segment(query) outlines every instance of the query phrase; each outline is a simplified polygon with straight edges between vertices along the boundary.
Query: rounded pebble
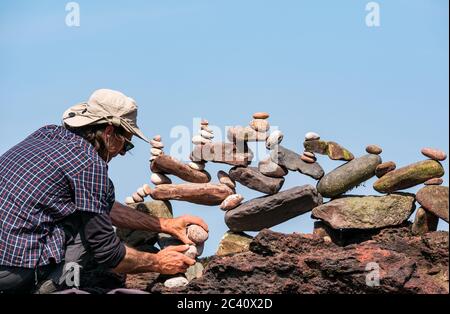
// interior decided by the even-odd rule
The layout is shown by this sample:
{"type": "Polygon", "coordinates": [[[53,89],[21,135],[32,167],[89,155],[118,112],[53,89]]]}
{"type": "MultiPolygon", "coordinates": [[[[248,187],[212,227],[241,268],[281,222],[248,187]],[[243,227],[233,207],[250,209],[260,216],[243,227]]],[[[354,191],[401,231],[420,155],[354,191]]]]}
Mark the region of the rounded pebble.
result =
{"type": "Polygon", "coordinates": [[[135,202],[131,196],[127,197],[126,196],[125,203],[125,204],[130,205],[135,203],[135,202]]]}
{"type": "Polygon", "coordinates": [[[303,154],[303,155],[312,159],[316,160],[316,158],[315,154],[311,152],[306,152],[306,150],[303,154]]]}
{"type": "Polygon", "coordinates": [[[163,154],[162,150],[157,148],[151,148],[151,154],[154,156],[159,156],[163,154]]]}
{"type": "Polygon", "coordinates": [[[434,178],[430,179],[423,183],[426,185],[442,185],[443,183],[443,179],[441,178],[434,178]]]}
{"type": "Polygon", "coordinates": [[[139,202],[143,202],[145,200],[136,192],[132,194],[132,199],[133,197],[134,202],[139,203],[139,202]]]}
{"type": "Polygon", "coordinates": [[[189,167],[195,170],[202,171],[205,169],[205,163],[199,162],[190,162],[189,165],[189,167]]]}
{"type": "Polygon", "coordinates": [[[203,130],[201,130],[200,133],[201,136],[206,139],[213,139],[214,137],[215,136],[211,133],[207,131],[203,130]]]}
{"type": "Polygon", "coordinates": [[[244,199],[242,195],[238,194],[234,194],[229,196],[221,203],[220,208],[221,209],[225,211],[227,211],[233,209],[237,207],[241,204],[244,199]]]}
{"type": "Polygon", "coordinates": [[[368,145],[366,148],[366,152],[370,154],[374,154],[378,155],[382,153],[382,148],[380,146],[376,145],[368,145]]]}
{"type": "Polygon", "coordinates": [[[155,141],[160,142],[161,140],[161,135],[157,135],[152,139],[155,141]]]}
{"type": "Polygon", "coordinates": [[[320,139],[320,135],[314,132],[307,132],[305,135],[305,139],[306,141],[311,140],[318,140],[320,139]]]}
{"type": "Polygon", "coordinates": [[[137,194],[143,198],[147,196],[147,195],[144,190],[142,186],[141,189],[140,187],[137,191],[137,194]]]}
{"type": "Polygon", "coordinates": [[[300,156],[301,160],[303,160],[304,162],[311,163],[315,163],[316,161],[314,159],[307,156],[303,154],[300,156]]]}
{"type": "Polygon", "coordinates": [[[200,145],[204,144],[209,143],[212,141],[204,138],[200,135],[197,135],[192,138],[192,143],[195,145],[200,145]]]}
{"type": "Polygon", "coordinates": [[[208,120],[202,119],[201,121],[201,125],[209,125],[209,124],[208,120]]]}
{"type": "Polygon", "coordinates": [[[396,169],[396,165],[395,162],[391,161],[387,161],[389,162],[385,162],[378,165],[375,170],[375,175],[379,178],[380,178],[389,172],[390,172],[396,169]]]}
{"type": "Polygon", "coordinates": [[[163,174],[157,173],[153,173],[151,176],[151,182],[156,185],[167,184],[171,184],[172,182],[170,178],[163,174]]]}
{"type": "Polygon", "coordinates": [[[163,143],[159,141],[151,140],[150,143],[153,148],[161,149],[164,148],[164,147],[163,143]]]}
{"type": "Polygon", "coordinates": [[[438,161],[443,161],[447,158],[447,154],[443,151],[438,149],[430,148],[423,148],[421,151],[422,154],[427,157],[438,161]]]}
{"type": "Polygon", "coordinates": [[[236,184],[234,180],[229,176],[229,174],[224,171],[220,170],[217,174],[217,176],[219,180],[220,183],[225,185],[234,190],[236,188],[236,184]]]}
{"type": "Polygon", "coordinates": [[[284,136],[282,132],[278,130],[276,130],[269,135],[266,140],[266,148],[270,150],[274,148],[275,146],[279,145],[282,141],[284,136]]]}
{"type": "Polygon", "coordinates": [[[168,288],[176,288],[185,286],[189,284],[189,282],[187,279],[187,278],[180,276],[181,277],[176,277],[168,279],[164,282],[164,286],[168,288]]]}
{"type": "Polygon", "coordinates": [[[143,187],[142,186],[144,193],[145,191],[146,196],[150,195],[152,191],[151,187],[147,184],[144,184],[143,187]]]}
{"type": "Polygon", "coordinates": [[[200,244],[205,242],[208,238],[209,237],[208,232],[206,232],[203,228],[198,225],[189,225],[187,229],[187,235],[190,240],[197,244],[200,244]]]}
{"type": "Polygon", "coordinates": [[[255,119],[250,122],[250,127],[256,131],[259,132],[265,132],[269,130],[270,129],[270,125],[268,121],[263,119],[255,119]]]}
{"type": "Polygon", "coordinates": [[[253,114],[253,118],[256,119],[267,119],[271,116],[266,112],[257,112],[253,114]]]}
{"type": "Polygon", "coordinates": [[[189,246],[188,250],[184,252],[184,255],[188,256],[190,258],[194,259],[196,258],[198,253],[197,250],[196,246],[192,245],[189,245],[189,246]]]}

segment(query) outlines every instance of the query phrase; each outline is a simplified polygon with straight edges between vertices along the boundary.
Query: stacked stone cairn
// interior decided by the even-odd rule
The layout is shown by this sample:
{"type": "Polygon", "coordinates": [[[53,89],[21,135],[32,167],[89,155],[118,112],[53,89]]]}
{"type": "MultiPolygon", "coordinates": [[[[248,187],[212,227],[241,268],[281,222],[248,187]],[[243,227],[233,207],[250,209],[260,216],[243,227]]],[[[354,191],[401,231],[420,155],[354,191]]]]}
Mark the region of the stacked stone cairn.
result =
{"type": "MultiPolygon", "coordinates": [[[[236,126],[229,129],[227,135],[229,142],[213,142],[214,137],[207,120],[202,120],[199,134],[193,137],[194,148],[190,156],[191,161],[188,165],[163,154],[160,135],[153,138],[151,164],[153,190],[146,184],[126,200],[127,204],[142,202],[146,195],[158,201],[176,200],[211,206],[219,206],[225,213],[225,223],[230,229],[223,237],[216,254],[221,255],[236,254],[248,250],[252,239],[245,231],[260,231],[265,228],[270,228],[302,214],[312,211],[312,218],[316,219],[313,235],[339,245],[346,245],[354,239],[375,234],[384,228],[404,226],[416,207],[416,200],[421,206],[417,211],[411,230],[417,235],[436,230],[439,218],[448,222],[448,187],[441,186],[444,169],[440,162],[448,157],[440,150],[429,148],[422,149],[422,153],[427,159],[398,169],[394,161],[383,162],[380,156],[382,148],[376,145],[366,146],[367,154],[356,158],[348,149],[333,141],[325,141],[315,132],[306,132],[301,155],[281,145],[284,135],[279,129],[270,132],[269,113],[259,112],[254,114],[249,126],[236,126]],[[316,186],[304,185],[281,191],[288,172],[296,172],[310,177],[318,181],[316,186]],[[248,142],[264,142],[269,155],[259,162],[257,167],[250,167],[254,155],[248,146],[248,142]],[[373,188],[383,195],[347,195],[346,193],[376,176],[378,180],[373,184],[373,188]],[[217,173],[218,183],[210,183],[211,177],[205,168],[207,162],[222,163],[233,167],[227,172],[221,170],[217,173]],[[260,192],[266,195],[245,202],[241,194],[236,193],[236,182],[250,189],[260,192]],[[327,174],[317,161],[317,155],[323,155],[332,160],[345,162],[327,174]],[[188,182],[183,184],[172,184],[167,175],[174,175],[188,182]],[[424,183],[416,195],[401,191],[424,183]],[[324,203],[323,198],[331,199],[324,203]]],[[[188,280],[171,278],[166,285],[172,287],[187,284],[188,280]]],[[[186,252],[189,256],[198,257],[201,253],[197,245],[186,252]]]]}

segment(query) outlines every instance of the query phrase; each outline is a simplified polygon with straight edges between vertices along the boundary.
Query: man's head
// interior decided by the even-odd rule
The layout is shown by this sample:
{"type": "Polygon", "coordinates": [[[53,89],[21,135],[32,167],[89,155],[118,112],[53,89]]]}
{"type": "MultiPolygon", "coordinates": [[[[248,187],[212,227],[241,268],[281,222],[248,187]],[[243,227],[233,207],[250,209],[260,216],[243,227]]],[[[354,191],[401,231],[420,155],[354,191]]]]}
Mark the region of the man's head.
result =
{"type": "Polygon", "coordinates": [[[131,139],[134,134],[148,143],[149,141],[138,127],[136,122],[137,118],[137,105],[133,99],[117,91],[106,89],[101,89],[94,92],[87,102],[81,103],[74,106],[65,111],[63,115],[63,126],[88,140],[96,149],[104,160],[108,162],[114,157],[119,154],[124,155],[128,150],[132,148],[131,139]]]}

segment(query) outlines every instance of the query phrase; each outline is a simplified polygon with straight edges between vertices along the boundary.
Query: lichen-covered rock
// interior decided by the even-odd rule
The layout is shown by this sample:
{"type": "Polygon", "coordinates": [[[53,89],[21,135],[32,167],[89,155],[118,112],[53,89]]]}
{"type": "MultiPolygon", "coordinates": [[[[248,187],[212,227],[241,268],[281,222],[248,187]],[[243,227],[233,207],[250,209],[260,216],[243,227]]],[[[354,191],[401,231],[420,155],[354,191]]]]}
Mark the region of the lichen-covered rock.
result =
{"type": "Polygon", "coordinates": [[[216,255],[221,256],[235,254],[245,252],[249,250],[249,246],[253,238],[250,236],[242,232],[234,233],[236,232],[227,231],[220,241],[216,254],[216,255]]]}
{"type": "Polygon", "coordinates": [[[448,223],[449,221],[449,187],[443,186],[430,185],[422,188],[417,192],[416,197],[418,203],[425,209],[429,211],[444,220],[448,223]]]}
{"type": "Polygon", "coordinates": [[[396,169],[396,163],[392,161],[387,161],[389,162],[384,162],[378,165],[375,170],[375,175],[379,178],[380,178],[389,172],[390,172],[396,169]]]}
{"type": "Polygon", "coordinates": [[[246,231],[259,231],[264,228],[268,228],[310,211],[315,207],[322,204],[322,198],[315,188],[310,185],[304,185],[286,190],[273,195],[257,198],[246,202],[236,208],[229,211],[225,214],[225,222],[231,231],[237,232],[246,231]]]}
{"type": "Polygon", "coordinates": [[[385,196],[345,196],[331,201],[313,209],[311,217],[322,220],[335,229],[373,229],[399,225],[406,221],[414,211],[415,207],[415,199],[413,194],[393,194],[385,196]]]}
{"type": "Polygon", "coordinates": [[[442,166],[438,161],[432,160],[424,160],[389,172],[376,181],[373,185],[375,190],[381,193],[391,193],[396,191],[410,188],[425,182],[430,179],[437,177],[442,177],[444,174],[444,170],[442,166]]]}
{"type": "Polygon", "coordinates": [[[376,167],[381,163],[381,158],[379,155],[369,154],[355,159],[335,169],[323,177],[318,183],[317,188],[320,194],[325,197],[335,197],[344,193],[355,187],[374,176],[376,167]]]}
{"type": "Polygon", "coordinates": [[[337,143],[332,141],[314,140],[306,140],[304,144],[305,151],[319,154],[326,155],[333,160],[337,160],[350,161],[354,159],[354,157],[352,153],[337,143]]]}

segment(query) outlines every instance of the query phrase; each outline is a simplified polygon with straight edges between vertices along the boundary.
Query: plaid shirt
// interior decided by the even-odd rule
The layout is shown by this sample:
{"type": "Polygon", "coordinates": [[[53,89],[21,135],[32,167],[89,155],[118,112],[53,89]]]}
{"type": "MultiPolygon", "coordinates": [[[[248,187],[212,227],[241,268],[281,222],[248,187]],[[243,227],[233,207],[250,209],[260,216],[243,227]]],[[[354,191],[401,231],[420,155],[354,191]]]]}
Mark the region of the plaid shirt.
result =
{"type": "Polygon", "coordinates": [[[100,213],[109,212],[114,201],[114,187],[108,176],[107,163],[98,155],[93,146],[82,138],[59,126],[51,125],[39,129],[0,157],[0,265],[33,268],[54,262],[59,263],[64,259],[65,236],[61,224],[61,220],[77,211],[100,213]]]}

